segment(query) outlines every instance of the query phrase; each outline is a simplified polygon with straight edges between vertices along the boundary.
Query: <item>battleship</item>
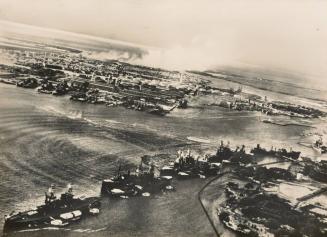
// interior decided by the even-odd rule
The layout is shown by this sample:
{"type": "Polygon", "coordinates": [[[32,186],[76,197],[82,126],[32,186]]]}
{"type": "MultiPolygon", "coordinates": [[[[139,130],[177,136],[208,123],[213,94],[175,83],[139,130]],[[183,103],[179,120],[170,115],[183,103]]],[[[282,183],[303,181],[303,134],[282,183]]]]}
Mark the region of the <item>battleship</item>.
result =
{"type": "Polygon", "coordinates": [[[42,80],[41,83],[42,84],[38,87],[36,89],[37,92],[47,94],[52,94],[52,93],[55,89],[54,85],[50,81],[44,80],[42,80]]]}
{"type": "Polygon", "coordinates": [[[102,181],[101,191],[101,195],[110,197],[114,198],[116,197],[125,198],[139,196],[148,196],[159,193],[164,191],[173,190],[172,181],[172,176],[155,176],[155,167],[152,163],[148,169],[143,167],[144,165],[142,160],[141,163],[137,170],[132,174],[129,169],[126,173],[121,172],[120,167],[116,176],[102,181]]]}
{"type": "Polygon", "coordinates": [[[284,148],[277,149],[273,149],[273,146],[270,150],[266,150],[266,149],[261,147],[260,144],[257,144],[257,147],[253,148],[250,152],[257,156],[273,156],[282,158],[297,159],[300,157],[301,152],[297,151],[293,151],[292,149],[289,151],[288,151],[284,148]]]}
{"type": "Polygon", "coordinates": [[[253,157],[251,154],[247,154],[245,150],[245,144],[240,147],[238,145],[234,151],[230,147],[229,141],[225,146],[223,141],[221,141],[221,143],[217,150],[216,154],[212,156],[211,156],[207,159],[211,162],[226,163],[240,163],[247,164],[253,162],[253,157]]]}
{"type": "Polygon", "coordinates": [[[18,81],[16,84],[18,87],[28,88],[32,88],[33,89],[37,87],[38,85],[38,83],[36,79],[34,78],[28,77],[30,78],[26,78],[28,79],[18,81]]]}
{"type": "Polygon", "coordinates": [[[35,229],[49,227],[63,227],[88,216],[93,216],[99,214],[100,203],[99,198],[95,197],[75,197],[71,186],[69,184],[67,192],[61,194],[60,198],[57,198],[54,193],[54,187],[53,184],[45,194],[45,200],[44,204],[36,207],[35,209],[29,210],[15,214],[15,212],[5,216],[5,221],[3,231],[6,234],[10,232],[28,229],[35,229]]]}
{"type": "Polygon", "coordinates": [[[62,81],[64,82],[59,82],[56,87],[52,92],[52,95],[58,95],[56,96],[64,95],[68,93],[70,88],[69,87],[66,81],[62,81]]]}
{"type": "Polygon", "coordinates": [[[164,176],[169,175],[176,177],[179,179],[199,178],[204,178],[217,175],[220,172],[221,163],[209,162],[206,156],[200,159],[200,156],[194,157],[189,149],[185,152],[179,150],[176,160],[168,165],[165,166],[160,169],[160,175],[164,176]]]}

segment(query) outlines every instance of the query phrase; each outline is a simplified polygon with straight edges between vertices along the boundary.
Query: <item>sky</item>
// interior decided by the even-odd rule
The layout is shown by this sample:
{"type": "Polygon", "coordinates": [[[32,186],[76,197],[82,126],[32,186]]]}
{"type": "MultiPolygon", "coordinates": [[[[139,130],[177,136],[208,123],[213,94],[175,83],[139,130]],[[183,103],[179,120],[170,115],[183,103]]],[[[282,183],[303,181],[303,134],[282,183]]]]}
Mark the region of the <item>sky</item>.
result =
{"type": "Polygon", "coordinates": [[[175,66],[190,69],[203,69],[217,65],[255,65],[272,69],[273,68],[299,72],[320,77],[327,76],[327,1],[322,0],[158,0],[0,0],[0,19],[4,20],[86,34],[165,49],[149,56],[146,60],[161,63],[169,67],[175,66]]]}

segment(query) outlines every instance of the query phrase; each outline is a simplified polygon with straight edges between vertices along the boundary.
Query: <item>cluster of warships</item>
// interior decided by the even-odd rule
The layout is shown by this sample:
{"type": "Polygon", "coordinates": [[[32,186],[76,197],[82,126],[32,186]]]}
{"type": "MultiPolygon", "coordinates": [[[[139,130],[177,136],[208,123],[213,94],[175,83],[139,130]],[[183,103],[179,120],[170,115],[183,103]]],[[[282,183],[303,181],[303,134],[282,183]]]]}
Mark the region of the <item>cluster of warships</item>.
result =
{"type": "Polygon", "coordinates": [[[134,171],[128,170],[123,171],[119,168],[116,175],[108,179],[102,180],[101,193],[98,197],[77,197],[73,194],[73,190],[70,185],[67,191],[63,193],[58,198],[54,192],[54,187],[51,186],[45,194],[45,202],[34,209],[16,213],[14,212],[5,216],[4,233],[28,229],[32,229],[50,227],[63,227],[87,217],[91,217],[99,214],[101,206],[101,199],[106,197],[113,198],[147,197],[171,191],[177,191],[173,185],[175,179],[179,180],[195,178],[206,178],[212,176],[217,176],[221,171],[223,166],[227,163],[237,164],[242,165],[249,164],[254,157],[262,156],[266,155],[296,160],[300,157],[300,152],[292,151],[288,151],[285,149],[274,150],[276,149],[267,150],[258,146],[251,150],[251,153],[247,153],[244,146],[234,149],[230,148],[229,143],[225,144],[222,141],[215,154],[202,156],[192,154],[190,150],[178,151],[176,156],[176,160],[160,167],[157,166],[152,162],[142,158],[139,166],[134,171]]]}

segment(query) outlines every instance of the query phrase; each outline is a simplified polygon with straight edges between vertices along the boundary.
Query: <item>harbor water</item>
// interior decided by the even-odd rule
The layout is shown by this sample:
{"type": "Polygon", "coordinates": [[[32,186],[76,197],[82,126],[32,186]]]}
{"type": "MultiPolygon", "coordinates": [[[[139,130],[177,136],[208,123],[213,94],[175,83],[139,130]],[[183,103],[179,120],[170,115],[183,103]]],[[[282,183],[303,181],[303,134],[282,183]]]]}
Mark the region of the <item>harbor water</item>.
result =
{"type": "MultiPolygon", "coordinates": [[[[214,151],[220,140],[231,141],[232,146],[245,144],[248,148],[259,143],[268,149],[272,146],[290,148],[301,151],[309,156],[313,154],[311,149],[298,144],[303,133],[309,127],[294,125],[286,126],[264,123],[260,120],[261,114],[257,113],[231,111],[215,106],[199,108],[195,107],[184,110],[177,110],[165,117],[158,116],[119,107],[111,108],[101,105],[88,104],[70,101],[68,97],[56,97],[51,95],[39,94],[33,90],[18,88],[12,85],[0,84],[0,211],[3,215],[15,210],[25,210],[41,204],[44,200],[44,193],[51,184],[55,184],[58,193],[64,190],[68,183],[72,184],[77,195],[98,196],[100,192],[101,180],[116,174],[118,167],[133,167],[138,164],[143,154],[172,153],[187,144],[214,151]],[[193,140],[204,141],[198,143],[193,140]]],[[[153,197],[142,197],[109,201],[103,197],[100,216],[83,220],[65,229],[50,229],[30,231],[27,236],[90,236],[124,236],[215,236],[213,231],[197,199],[197,193],[208,180],[202,179],[177,182],[177,191],[153,197]]],[[[26,236],[26,232],[19,232],[12,236],[26,236]]],[[[4,217],[0,216],[0,225],[3,226],[4,217]]],[[[207,209],[211,208],[210,204],[206,203],[207,209]]],[[[213,215],[215,210],[209,210],[213,215]]]]}

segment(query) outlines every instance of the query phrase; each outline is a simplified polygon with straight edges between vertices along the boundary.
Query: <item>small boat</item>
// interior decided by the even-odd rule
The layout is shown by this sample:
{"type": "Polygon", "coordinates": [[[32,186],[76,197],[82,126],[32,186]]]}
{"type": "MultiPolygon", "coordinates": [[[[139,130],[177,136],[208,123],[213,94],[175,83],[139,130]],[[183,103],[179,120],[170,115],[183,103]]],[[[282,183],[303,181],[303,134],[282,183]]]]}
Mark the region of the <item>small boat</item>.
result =
{"type": "Polygon", "coordinates": [[[324,154],[327,153],[327,146],[323,145],[323,142],[321,137],[313,143],[312,146],[313,149],[320,154],[324,154]]]}
{"type": "Polygon", "coordinates": [[[1,79],[0,77],[0,82],[7,84],[14,85],[16,85],[16,81],[12,79],[1,79]]]}

